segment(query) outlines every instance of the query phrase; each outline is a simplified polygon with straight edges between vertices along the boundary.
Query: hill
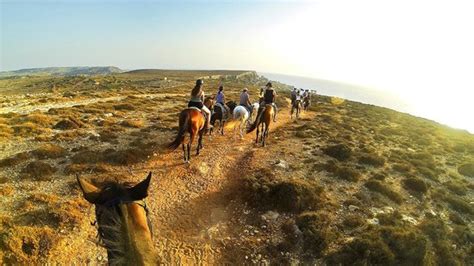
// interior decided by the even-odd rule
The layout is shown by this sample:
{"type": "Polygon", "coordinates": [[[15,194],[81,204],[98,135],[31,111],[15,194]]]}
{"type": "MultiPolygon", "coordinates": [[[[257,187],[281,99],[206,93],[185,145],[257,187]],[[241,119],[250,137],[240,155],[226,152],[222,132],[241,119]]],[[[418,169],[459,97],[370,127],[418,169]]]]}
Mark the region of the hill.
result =
{"type": "Polygon", "coordinates": [[[154,243],[163,264],[220,264],[403,265],[473,265],[474,243],[474,135],[385,108],[321,95],[313,96],[312,107],[297,120],[290,118],[287,86],[277,83],[279,112],[276,123],[272,123],[266,148],[254,145],[254,132],[241,140],[232,136],[232,122],[223,135],[205,136],[200,156],[193,156],[190,164],[182,164],[182,150],[171,152],[163,148],[176,136],[179,112],[185,107],[196,76],[223,75],[205,80],[205,93],[212,94],[221,83],[228,99],[237,100],[243,87],[248,87],[253,100],[266,79],[253,74],[212,72],[198,73],[154,70],[93,77],[28,77],[16,80],[0,80],[0,89],[9,85],[8,95],[0,98],[0,264],[103,264],[107,256],[104,248],[95,244],[98,229],[90,224],[96,219],[92,206],[83,199],[75,179],[76,174],[99,183],[105,180],[139,181],[151,170],[153,177],[147,202],[154,231],[154,243]]]}
{"type": "Polygon", "coordinates": [[[104,67],[57,67],[37,68],[23,69],[12,71],[6,71],[0,72],[0,78],[6,77],[21,76],[64,76],[87,75],[105,75],[124,72],[122,70],[116,67],[110,66],[104,67]]]}

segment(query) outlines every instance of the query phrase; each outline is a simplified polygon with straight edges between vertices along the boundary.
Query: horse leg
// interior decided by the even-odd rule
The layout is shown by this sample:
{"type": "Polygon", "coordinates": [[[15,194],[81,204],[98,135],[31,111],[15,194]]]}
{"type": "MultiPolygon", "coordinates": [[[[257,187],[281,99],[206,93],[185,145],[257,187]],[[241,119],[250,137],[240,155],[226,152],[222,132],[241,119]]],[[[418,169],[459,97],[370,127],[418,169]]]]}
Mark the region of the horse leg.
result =
{"type": "Polygon", "coordinates": [[[221,135],[224,135],[224,125],[225,121],[223,120],[221,120],[221,135]]]}
{"type": "Polygon", "coordinates": [[[197,155],[199,155],[200,151],[200,148],[201,150],[203,146],[202,144],[202,140],[204,131],[202,130],[199,132],[198,143],[197,155]]]}
{"type": "Polygon", "coordinates": [[[183,142],[182,147],[184,158],[183,157],[185,163],[186,161],[187,163],[187,155],[185,145],[183,142]]]}
{"type": "Polygon", "coordinates": [[[256,133],[256,139],[255,143],[257,144],[258,143],[259,135],[260,128],[258,124],[257,126],[256,133]]]}

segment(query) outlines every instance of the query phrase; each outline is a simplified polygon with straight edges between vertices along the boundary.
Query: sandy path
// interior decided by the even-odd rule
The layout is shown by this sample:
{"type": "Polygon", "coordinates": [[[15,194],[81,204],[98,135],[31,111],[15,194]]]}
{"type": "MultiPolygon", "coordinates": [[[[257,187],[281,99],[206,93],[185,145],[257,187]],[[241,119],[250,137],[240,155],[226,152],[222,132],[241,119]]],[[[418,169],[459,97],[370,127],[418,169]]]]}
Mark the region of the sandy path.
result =
{"type": "MultiPolygon", "coordinates": [[[[226,241],[232,241],[239,230],[244,230],[234,221],[245,212],[245,207],[235,188],[243,169],[248,168],[253,153],[265,154],[266,149],[254,144],[255,132],[246,135],[243,140],[232,138],[232,130],[227,130],[226,136],[214,135],[211,140],[207,135],[204,140],[204,148],[199,156],[192,155],[191,164],[182,163],[182,152],[180,148],[173,152],[158,155],[146,164],[132,171],[137,180],[144,177],[148,171],[152,171],[154,175],[147,203],[150,209],[154,233],[154,242],[160,256],[166,264],[183,264],[187,265],[216,264],[228,263],[225,258],[229,256],[228,252],[238,252],[227,250],[226,241]]],[[[105,250],[93,244],[95,239],[96,229],[88,224],[93,218],[93,208],[91,208],[83,229],[73,232],[66,240],[64,245],[52,253],[51,260],[57,261],[60,252],[64,255],[70,253],[76,263],[102,262],[106,259],[105,250]],[[82,252],[76,252],[82,248],[82,252]]],[[[277,123],[271,126],[268,145],[276,145],[275,141],[272,136],[272,132],[290,122],[288,110],[284,109],[279,114],[277,123]]]]}

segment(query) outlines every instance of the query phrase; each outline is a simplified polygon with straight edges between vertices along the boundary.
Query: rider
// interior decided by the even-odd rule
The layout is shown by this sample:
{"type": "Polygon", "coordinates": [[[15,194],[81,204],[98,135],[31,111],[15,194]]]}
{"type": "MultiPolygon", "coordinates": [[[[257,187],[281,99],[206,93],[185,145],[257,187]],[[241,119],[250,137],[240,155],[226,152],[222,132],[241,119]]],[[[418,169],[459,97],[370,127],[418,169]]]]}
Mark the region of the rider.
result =
{"type": "Polygon", "coordinates": [[[296,92],[297,88],[296,87],[292,89],[294,90],[292,91],[291,92],[291,104],[293,105],[296,98],[297,90],[296,92]]]}
{"type": "Polygon", "coordinates": [[[195,87],[192,89],[191,94],[191,98],[189,102],[188,103],[188,107],[195,107],[199,109],[204,112],[205,112],[207,121],[206,124],[206,129],[210,129],[210,123],[211,113],[209,109],[203,104],[204,100],[204,93],[202,89],[203,85],[203,80],[199,78],[196,82],[195,87]]]}
{"type": "Polygon", "coordinates": [[[270,82],[268,82],[265,87],[266,88],[262,88],[260,92],[260,96],[262,97],[263,104],[264,103],[260,109],[264,110],[261,108],[266,104],[270,104],[273,106],[274,110],[274,115],[273,119],[275,123],[276,121],[277,107],[275,103],[276,93],[274,89],[272,87],[272,83],[270,82]]]}
{"type": "Polygon", "coordinates": [[[216,97],[216,103],[221,105],[224,109],[225,112],[226,110],[229,114],[230,109],[226,106],[225,101],[225,96],[223,92],[223,88],[224,89],[222,85],[220,85],[218,89],[218,91],[216,97]]]}
{"type": "Polygon", "coordinates": [[[246,88],[244,88],[240,96],[240,100],[239,105],[244,106],[249,112],[251,114],[253,110],[248,92],[248,89],[246,88]]]}

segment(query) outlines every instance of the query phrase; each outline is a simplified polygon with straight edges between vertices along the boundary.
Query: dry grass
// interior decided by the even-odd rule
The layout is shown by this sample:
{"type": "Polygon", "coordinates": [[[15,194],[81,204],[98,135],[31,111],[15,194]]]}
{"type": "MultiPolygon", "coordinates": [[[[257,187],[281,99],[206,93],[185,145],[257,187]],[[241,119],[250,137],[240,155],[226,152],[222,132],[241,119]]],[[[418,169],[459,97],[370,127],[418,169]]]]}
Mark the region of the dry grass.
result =
{"type": "Polygon", "coordinates": [[[460,165],[458,168],[458,172],[463,175],[469,177],[474,177],[474,163],[467,163],[460,165]]]}
{"type": "Polygon", "coordinates": [[[134,120],[128,119],[121,122],[121,124],[122,126],[134,128],[140,128],[144,127],[144,123],[145,124],[143,120],[136,119],[134,120]]]}
{"type": "Polygon", "coordinates": [[[327,147],[323,150],[325,154],[326,154],[339,160],[340,161],[344,161],[350,158],[352,154],[352,149],[346,145],[344,144],[339,144],[335,145],[332,145],[327,147]]]}
{"type": "Polygon", "coordinates": [[[53,174],[58,170],[54,167],[49,164],[41,161],[34,161],[30,163],[24,168],[23,167],[22,173],[28,178],[30,178],[36,180],[49,180],[52,174],[53,174]]]}
{"type": "Polygon", "coordinates": [[[31,158],[31,157],[30,153],[26,152],[21,152],[11,157],[0,160],[0,167],[11,167],[19,164],[26,161],[31,158]]]}
{"type": "Polygon", "coordinates": [[[62,147],[58,145],[54,144],[46,144],[42,145],[37,149],[33,151],[32,150],[32,154],[36,156],[38,159],[42,159],[57,158],[64,157],[67,153],[67,151],[62,147]]]}
{"type": "Polygon", "coordinates": [[[385,196],[400,205],[403,201],[403,197],[397,192],[393,190],[386,184],[378,180],[370,180],[365,183],[366,187],[370,190],[381,194],[385,196]]]}

